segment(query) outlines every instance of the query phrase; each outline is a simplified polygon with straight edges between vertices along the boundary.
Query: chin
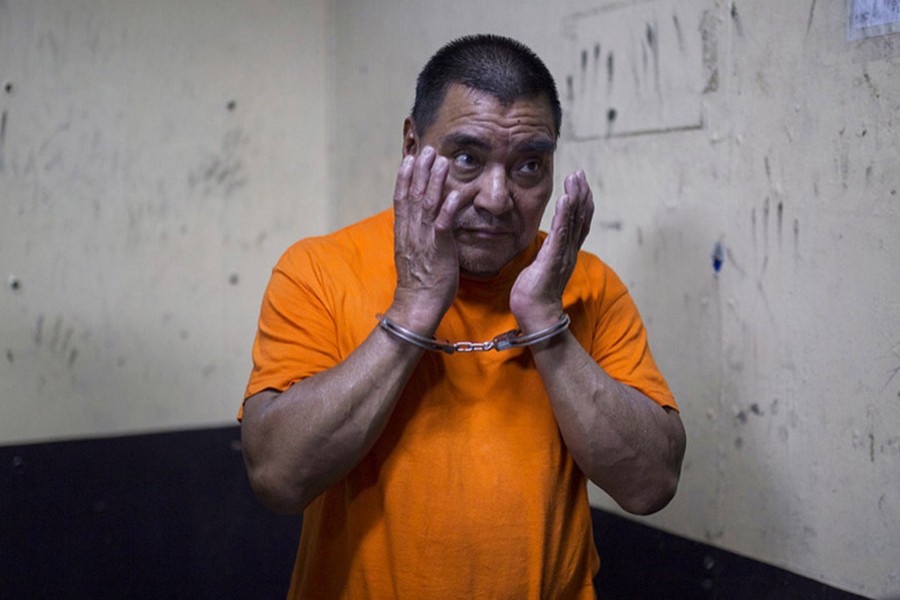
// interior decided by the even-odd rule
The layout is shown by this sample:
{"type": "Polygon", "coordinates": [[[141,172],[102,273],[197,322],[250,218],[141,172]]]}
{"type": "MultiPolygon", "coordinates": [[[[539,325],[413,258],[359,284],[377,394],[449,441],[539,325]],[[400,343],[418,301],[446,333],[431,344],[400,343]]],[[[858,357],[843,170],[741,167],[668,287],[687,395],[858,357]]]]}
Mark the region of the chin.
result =
{"type": "Polygon", "coordinates": [[[462,255],[459,262],[461,272],[470,277],[483,279],[492,277],[498,274],[503,267],[512,259],[512,257],[506,258],[496,254],[486,254],[488,255],[470,256],[462,255]]]}

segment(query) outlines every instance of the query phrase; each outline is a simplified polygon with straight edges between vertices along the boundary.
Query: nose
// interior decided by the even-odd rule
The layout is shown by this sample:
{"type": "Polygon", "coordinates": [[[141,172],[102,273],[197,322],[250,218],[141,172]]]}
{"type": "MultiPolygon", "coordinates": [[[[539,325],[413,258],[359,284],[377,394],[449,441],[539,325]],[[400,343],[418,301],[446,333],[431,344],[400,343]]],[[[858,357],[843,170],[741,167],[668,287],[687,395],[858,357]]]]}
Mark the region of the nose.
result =
{"type": "Polygon", "coordinates": [[[482,180],[474,200],[474,206],[495,215],[500,215],[512,209],[512,197],[505,168],[501,165],[496,165],[483,173],[482,180]]]}

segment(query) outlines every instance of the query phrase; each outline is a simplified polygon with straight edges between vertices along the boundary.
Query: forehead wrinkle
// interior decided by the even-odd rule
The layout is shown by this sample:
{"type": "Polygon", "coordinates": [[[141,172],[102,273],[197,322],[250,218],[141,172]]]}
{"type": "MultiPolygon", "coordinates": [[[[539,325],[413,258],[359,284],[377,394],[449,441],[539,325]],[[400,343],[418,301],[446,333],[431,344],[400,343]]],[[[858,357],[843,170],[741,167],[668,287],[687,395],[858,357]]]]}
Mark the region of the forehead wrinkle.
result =
{"type": "Polygon", "coordinates": [[[552,136],[542,131],[532,131],[530,125],[519,123],[512,126],[497,125],[492,119],[471,119],[463,120],[463,124],[459,128],[453,129],[441,138],[442,146],[467,147],[473,147],[488,151],[493,148],[496,141],[502,147],[511,148],[515,153],[530,154],[545,154],[555,152],[556,142],[552,136]]]}
{"type": "Polygon", "coordinates": [[[428,129],[437,135],[435,142],[445,147],[452,145],[497,149],[505,148],[525,152],[552,153],[556,147],[556,138],[549,109],[545,102],[532,99],[519,99],[507,104],[487,93],[453,84],[449,89],[435,121],[427,129],[424,135],[428,137],[428,129]]]}
{"type": "Polygon", "coordinates": [[[442,138],[442,142],[444,145],[455,146],[467,146],[476,147],[487,150],[491,147],[485,140],[478,136],[463,132],[451,132],[442,138]]]}

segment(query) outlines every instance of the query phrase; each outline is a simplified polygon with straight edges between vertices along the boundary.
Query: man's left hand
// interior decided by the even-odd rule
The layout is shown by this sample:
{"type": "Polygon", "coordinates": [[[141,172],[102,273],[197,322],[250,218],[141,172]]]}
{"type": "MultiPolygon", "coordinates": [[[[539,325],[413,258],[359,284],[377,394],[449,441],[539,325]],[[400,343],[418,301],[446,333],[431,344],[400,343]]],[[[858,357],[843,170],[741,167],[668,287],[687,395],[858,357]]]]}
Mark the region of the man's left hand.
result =
{"type": "Polygon", "coordinates": [[[533,263],[520,273],[511,291],[510,298],[510,307],[524,333],[531,333],[553,325],[562,317],[562,295],[576,264],[578,253],[590,230],[594,207],[591,191],[583,170],[568,175],[564,184],[565,194],[558,200],[548,236],[533,263]]]}

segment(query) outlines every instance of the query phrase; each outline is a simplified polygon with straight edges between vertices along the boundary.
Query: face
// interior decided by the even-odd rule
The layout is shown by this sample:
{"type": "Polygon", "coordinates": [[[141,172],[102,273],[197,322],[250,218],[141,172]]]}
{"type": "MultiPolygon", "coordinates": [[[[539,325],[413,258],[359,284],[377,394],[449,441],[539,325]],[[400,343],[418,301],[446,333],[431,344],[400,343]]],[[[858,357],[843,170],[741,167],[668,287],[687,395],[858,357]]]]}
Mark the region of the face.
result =
{"type": "Polygon", "coordinates": [[[462,273],[482,279],[493,275],[531,244],[537,234],[544,211],[552,192],[555,132],[550,104],[544,97],[517,100],[506,106],[489,94],[455,84],[449,88],[435,120],[420,138],[415,134],[412,122],[408,118],[404,127],[404,153],[414,154],[429,145],[452,162],[445,186],[444,197],[452,190],[459,190],[463,201],[454,226],[462,273]]]}

